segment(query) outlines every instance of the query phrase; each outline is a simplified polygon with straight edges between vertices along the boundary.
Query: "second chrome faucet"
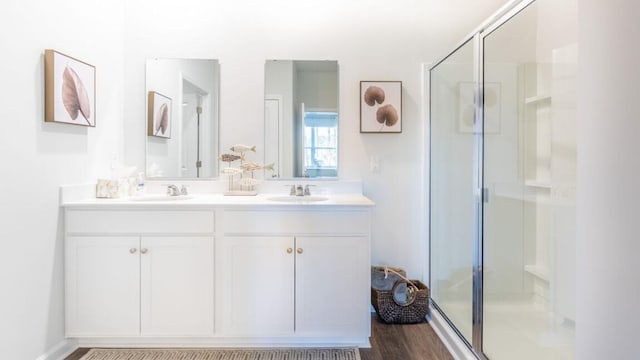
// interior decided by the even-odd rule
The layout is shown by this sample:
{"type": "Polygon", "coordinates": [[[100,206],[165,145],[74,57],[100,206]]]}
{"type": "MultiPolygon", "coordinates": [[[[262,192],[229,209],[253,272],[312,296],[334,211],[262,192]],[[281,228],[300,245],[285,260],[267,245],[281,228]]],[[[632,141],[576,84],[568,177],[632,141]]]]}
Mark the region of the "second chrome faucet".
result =
{"type": "Polygon", "coordinates": [[[296,185],[291,185],[289,196],[309,196],[311,195],[310,188],[312,186],[316,186],[308,184],[304,185],[304,186],[300,184],[296,185]]]}
{"type": "Polygon", "coordinates": [[[175,185],[171,184],[167,186],[166,195],[171,196],[188,195],[188,190],[186,186],[182,185],[180,189],[175,185]]]}

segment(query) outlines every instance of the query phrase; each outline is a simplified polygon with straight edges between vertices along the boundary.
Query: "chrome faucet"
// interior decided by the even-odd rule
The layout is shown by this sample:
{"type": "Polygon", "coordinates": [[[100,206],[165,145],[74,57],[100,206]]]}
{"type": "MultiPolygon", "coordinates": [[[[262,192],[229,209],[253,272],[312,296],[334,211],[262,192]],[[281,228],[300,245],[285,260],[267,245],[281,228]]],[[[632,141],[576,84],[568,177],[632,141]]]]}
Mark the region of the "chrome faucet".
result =
{"type": "Polygon", "coordinates": [[[172,184],[171,185],[167,185],[167,189],[166,194],[169,196],[179,196],[181,193],[177,186],[172,184]]]}
{"type": "Polygon", "coordinates": [[[292,196],[298,196],[302,197],[303,196],[307,196],[311,195],[309,186],[316,186],[307,184],[303,186],[302,184],[294,185],[296,184],[292,185],[285,185],[290,187],[289,195],[292,196]]]}
{"type": "Polygon", "coordinates": [[[314,185],[306,184],[304,188],[304,196],[309,196],[311,195],[310,188],[311,187],[316,185],[314,185]]]}

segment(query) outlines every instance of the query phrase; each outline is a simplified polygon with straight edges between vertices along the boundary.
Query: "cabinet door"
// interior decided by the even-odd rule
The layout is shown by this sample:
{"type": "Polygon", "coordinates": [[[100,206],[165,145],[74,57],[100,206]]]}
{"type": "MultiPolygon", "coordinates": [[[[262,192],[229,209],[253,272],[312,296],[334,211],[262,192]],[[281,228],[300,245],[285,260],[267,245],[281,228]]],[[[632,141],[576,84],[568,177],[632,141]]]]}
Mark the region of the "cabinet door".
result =
{"type": "Polygon", "coordinates": [[[370,275],[368,242],[366,237],[296,237],[296,334],[306,336],[368,336],[370,320],[370,275]]]}
{"type": "Polygon", "coordinates": [[[141,335],[158,335],[193,336],[213,334],[213,237],[178,236],[176,237],[142,237],[141,242],[141,330],[141,335]]]}
{"type": "Polygon", "coordinates": [[[139,334],[139,301],[140,297],[139,278],[139,237],[98,237],[68,236],[66,242],[65,252],[66,290],[66,336],[130,336],[139,334]]]}
{"type": "Polygon", "coordinates": [[[219,329],[225,336],[284,336],[293,335],[294,325],[294,264],[293,237],[277,237],[239,236],[237,237],[226,237],[217,242],[216,257],[217,310],[216,319],[220,319],[219,329]]]}

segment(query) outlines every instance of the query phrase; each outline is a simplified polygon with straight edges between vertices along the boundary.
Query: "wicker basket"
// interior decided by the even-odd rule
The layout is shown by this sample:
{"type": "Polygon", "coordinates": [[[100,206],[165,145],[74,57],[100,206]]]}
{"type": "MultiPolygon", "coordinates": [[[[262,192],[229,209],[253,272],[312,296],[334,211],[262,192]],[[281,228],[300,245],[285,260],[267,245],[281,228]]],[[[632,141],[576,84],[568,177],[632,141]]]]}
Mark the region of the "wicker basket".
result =
{"type": "Polygon", "coordinates": [[[429,288],[419,280],[411,280],[409,281],[401,279],[395,282],[391,290],[379,290],[371,287],[371,301],[376,312],[381,320],[387,323],[418,323],[424,321],[429,307],[429,288]],[[403,286],[407,288],[407,291],[413,295],[405,302],[398,301],[394,296],[394,293],[403,286]]]}

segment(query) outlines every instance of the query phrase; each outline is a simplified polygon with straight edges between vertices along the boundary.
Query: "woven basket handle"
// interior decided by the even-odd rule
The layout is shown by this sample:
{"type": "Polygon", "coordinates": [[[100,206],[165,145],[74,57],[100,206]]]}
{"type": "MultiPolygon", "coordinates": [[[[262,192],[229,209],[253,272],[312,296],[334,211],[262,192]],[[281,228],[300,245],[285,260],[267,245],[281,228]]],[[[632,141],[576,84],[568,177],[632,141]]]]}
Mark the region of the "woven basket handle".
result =
{"type": "Polygon", "coordinates": [[[394,284],[391,291],[393,300],[397,305],[402,306],[408,306],[412,304],[416,300],[419,287],[415,284],[409,279],[400,273],[392,269],[387,266],[384,267],[385,274],[385,278],[387,277],[389,272],[390,272],[398,276],[402,280],[397,280],[394,284]],[[407,302],[403,303],[398,302],[398,301],[395,297],[395,292],[397,287],[404,283],[406,283],[410,288],[407,289],[407,293],[413,295],[408,298],[407,302]]]}
{"type": "Polygon", "coordinates": [[[385,278],[386,278],[388,273],[390,272],[398,276],[408,284],[418,289],[418,288],[419,287],[406,277],[400,273],[391,268],[390,268],[387,266],[384,267],[385,274],[385,278]]]}

